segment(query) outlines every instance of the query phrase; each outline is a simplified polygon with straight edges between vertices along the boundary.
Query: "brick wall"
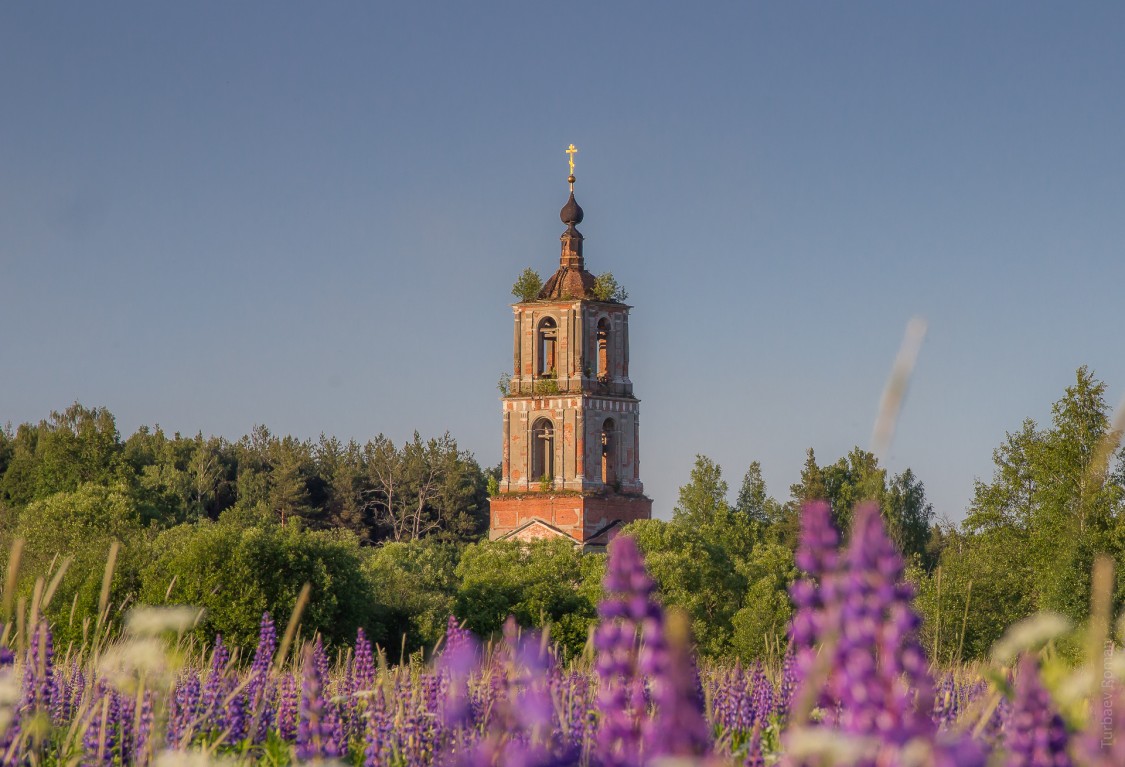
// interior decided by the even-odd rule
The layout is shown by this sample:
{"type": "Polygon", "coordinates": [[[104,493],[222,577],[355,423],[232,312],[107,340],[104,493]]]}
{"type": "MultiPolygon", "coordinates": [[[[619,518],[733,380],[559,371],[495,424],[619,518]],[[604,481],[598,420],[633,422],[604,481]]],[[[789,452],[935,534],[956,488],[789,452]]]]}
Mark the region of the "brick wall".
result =
{"type": "Polygon", "coordinates": [[[578,541],[584,541],[592,534],[616,519],[625,523],[651,517],[651,499],[644,496],[611,495],[601,496],[560,495],[545,493],[523,495],[499,496],[490,500],[490,539],[496,539],[534,519],[539,519],[558,528],[578,541]]]}

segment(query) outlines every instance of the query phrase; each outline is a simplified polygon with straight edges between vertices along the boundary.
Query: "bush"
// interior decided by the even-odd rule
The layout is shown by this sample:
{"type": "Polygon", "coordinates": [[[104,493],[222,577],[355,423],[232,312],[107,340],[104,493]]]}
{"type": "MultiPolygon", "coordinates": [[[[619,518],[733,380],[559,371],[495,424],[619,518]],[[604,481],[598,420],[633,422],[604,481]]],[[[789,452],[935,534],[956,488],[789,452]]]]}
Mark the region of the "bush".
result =
{"type": "Polygon", "coordinates": [[[86,483],[73,492],[60,492],[30,504],[20,515],[14,535],[25,540],[21,566],[20,593],[30,597],[35,579],[42,577],[46,582],[59,569],[64,558],[71,557],[71,562],[45,614],[56,623],[56,641],[62,643],[82,639],[83,616],[96,617],[109,551],[115,540],[121,544],[111,580],[110,605],[120,606],[136,591],[139,566],[147,557],[147,539],[135,499],[124,486],[106,487],[86,483]]]}
{"type": "Polygon", "coordinates": [[[309,602],[302,617],[306,635],[319,630],[328,643],[337,644],[354,639],[357,628],[362,626],[373,639],[386,641],[384,623],[368,580],[363,577],[358,539],[349,532],[307,531],[295,522],[282,527],[271,519],[267,510],[234,508],[218,521],[176,526],[160,534],[154,544],[155,557],[143,571],[140,601],[146,604],[187,604],[206,608],[196,633],[205,640],[220,633],[228,643],[251,648],[255,642],[262,613],[268,611],[282,627],[289,616],[306,581],[312,588],[309,602]]]}
{"type": "Polygon", "coordinates": [[[622,303],[629,297],[624,288],[618,283],[611,272],[606,272],[596,277],[595,284],[593,289],[594,297],[601,301],[622,303]]]}
{"type": "Polygon", "coordinates": [[[484,542],[467,546],[456,569],[460,583],[456,599],[456,613],[468,627],[482,636],[498,632],[509,615],[513,615],[521,626],[536,627],[550,624],[552,637],[570,654],[580,653],[585,645],[589,627],[594,623],[602,567],[600,558],[584,556],[565,540],[526,542],[484,542]]]}
{"type": "Polygon", "coordinates": [[[433,647],[444,634],[448,617],[454,610],[457,582],[454,574],[463,547],[458,544],[423,539],[406,542],[390,542],[364,551],[362,571],[387,623],[387,646],[393,661],[402,647],[405,634],[405,651],[410,652],[423,647],[433,647]]]}
{"type": "Polygon", "coordinates": [[[543,282],[538,272],[528,266],[521,273],[519,277],[512,287],[512,294],[522,302],[535,300],[538,296],[543,286],[543,282]]]}

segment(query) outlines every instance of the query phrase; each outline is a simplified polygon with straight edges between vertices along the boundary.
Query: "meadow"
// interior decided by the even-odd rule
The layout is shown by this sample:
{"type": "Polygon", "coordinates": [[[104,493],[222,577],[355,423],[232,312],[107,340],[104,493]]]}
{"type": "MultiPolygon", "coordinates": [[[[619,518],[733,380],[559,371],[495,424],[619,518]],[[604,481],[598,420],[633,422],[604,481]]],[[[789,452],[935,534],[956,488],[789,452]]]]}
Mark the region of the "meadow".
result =
{"type": "Polygon", "coordinates": [[[109,598],[114,556],[107,562],[96,621],[86,621],[82,639],[56,648],[43,610],[60,580],[38,578],[31,598],[15,597],[19,552],[9,557],[0,648],[0,764],[9,765],[289,764],[334,762],[359,765],[735,765],[1011,765],[1125,765],[1125,664],[1111,627],[1113,565],[1099,558],[1092,576],[1091,619],[1080,633],[1088,653],[1076,661],[1056,648],[1076,631],[1062,615],[1041,614],[1012,627],[993,649],[988,662],[940,666],[931,662],[919,639],[920,622],[902,558],[875,504],[858,506],[847,542],[842,544],[827,503],[810,503],[803,510],[786,651],[748,666],[699,658],[685,612],[664,608],[634,539],[619,535],[610,547],[597,620],[583,654],[564,659],[546,630],[521,630],[513,620],[483,642],[450,615],[444,639],[428,652],[406,653],[372,645],[360,629],[354,642],[327,650],[321,636],[301,630],[310,590],[304,589],[283,629],[263,615],[256,647],[242,656],[219,637],[204,646],[190,630],[203,616],[191,606],[131,608],[118,631],[109,598]]]}

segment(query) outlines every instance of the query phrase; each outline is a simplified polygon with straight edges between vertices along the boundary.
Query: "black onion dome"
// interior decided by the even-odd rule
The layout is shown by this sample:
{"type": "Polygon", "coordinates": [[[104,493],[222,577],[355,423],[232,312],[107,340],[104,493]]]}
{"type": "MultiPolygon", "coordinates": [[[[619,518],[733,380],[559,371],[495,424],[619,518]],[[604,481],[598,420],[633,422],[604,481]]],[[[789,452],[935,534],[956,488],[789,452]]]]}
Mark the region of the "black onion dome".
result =
{"type": "Polygon", "coordinates": [[[576,201],[572,190],[568,200],[560,212],[560,218],[563,223],[569,225],[582,223],[583,217],[583,211],[576,201]]]}

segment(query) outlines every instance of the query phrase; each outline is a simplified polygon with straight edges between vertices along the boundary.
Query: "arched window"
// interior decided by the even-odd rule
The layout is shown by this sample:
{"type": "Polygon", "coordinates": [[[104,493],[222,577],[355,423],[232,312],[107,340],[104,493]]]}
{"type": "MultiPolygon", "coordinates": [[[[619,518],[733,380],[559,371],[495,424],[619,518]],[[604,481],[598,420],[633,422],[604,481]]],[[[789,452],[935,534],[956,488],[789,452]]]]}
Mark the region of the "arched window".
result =
{"type": "Polygon", "coordinates": [[[607,319],[603,318],[598,322],[596,334],[596,358],[597,362],[596,377],[602,379],[608,377],[608,347],[609,329],[607,319]]]}
{"type": "Polygon", "coordinates": [[[616,484],[617,478],[615,421],[611,418],[607,418],[603,424],[601,434],[601,472],[603,484],[610,485],[616,484]]]}
{"type": "Polygon", "coordinates": [[[558,330],[555,320],[547,316],[540,322],[538,328],[538,343],[539,347],[538,374],[542,376],[547,375],[554,375],[556,371],[556,349],[558,330]]]}
{"type": "Polygon", "coordinates": [[[552,422],[546,418],[540,418],[533,424],[531,448],[532,452],[532,480],[537,481],[554,479],[554,431],[552,422]]]}

